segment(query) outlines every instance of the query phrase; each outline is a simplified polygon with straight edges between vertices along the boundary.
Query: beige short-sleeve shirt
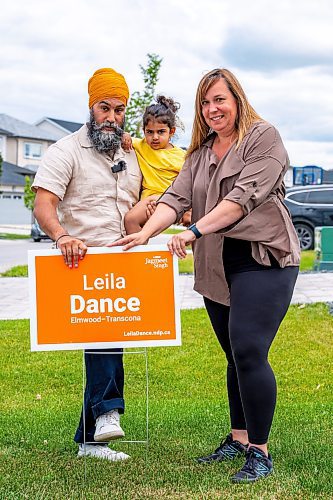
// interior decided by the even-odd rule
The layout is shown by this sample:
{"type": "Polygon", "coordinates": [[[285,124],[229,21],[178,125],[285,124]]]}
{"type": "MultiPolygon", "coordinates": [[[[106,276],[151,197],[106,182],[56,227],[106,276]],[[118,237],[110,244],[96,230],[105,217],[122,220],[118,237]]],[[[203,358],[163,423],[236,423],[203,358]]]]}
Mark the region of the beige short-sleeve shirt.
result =
{"type": "Polygon", "coordinates": [[[124,216],[139,199],[142,177],[134,150],[126,153],[121,147],[112,160],[108,155],[99,152],[93,147],[87,134],[87,126],[85,125],[75,133],[61,139],[56,143],[49,147],[36,174],[32,187],[35,191],[40,187],[53,193],[59,198],[58,213],[60,224],[67,230],[69,234],[82,240],[89,246],[104,246],[125,235],[124,222],[124,216]],[[125,161],[128,168],[118,173],[112,173],[111,168],[120,161],[125,161]]]}

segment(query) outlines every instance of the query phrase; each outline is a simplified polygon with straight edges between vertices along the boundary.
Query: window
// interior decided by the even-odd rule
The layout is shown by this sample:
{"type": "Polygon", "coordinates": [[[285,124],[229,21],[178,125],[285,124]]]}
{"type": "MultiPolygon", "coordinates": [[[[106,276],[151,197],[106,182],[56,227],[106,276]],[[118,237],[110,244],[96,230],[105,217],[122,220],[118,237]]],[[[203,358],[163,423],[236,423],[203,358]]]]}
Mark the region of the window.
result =
{"type": "Polygon", "coordinates": [[[290,201],[294,201],[299,203],[303,203],[306,201],[308,194],[306,191],[304,192],[300,192],[292,194],[287,197],[290,201]]]}
{"type": "Polygon", "coordinates": [[[315,204],[329,204],[333,205],[333,189],[331,190],[314,190],[309,193],[308,203],[315,204]]]}
{"type": "Polygon", "coordinates": [[[25,142],[24,145],[24,157],[27,158],[41,158],[42,145],[39,143],[25,142]]]}

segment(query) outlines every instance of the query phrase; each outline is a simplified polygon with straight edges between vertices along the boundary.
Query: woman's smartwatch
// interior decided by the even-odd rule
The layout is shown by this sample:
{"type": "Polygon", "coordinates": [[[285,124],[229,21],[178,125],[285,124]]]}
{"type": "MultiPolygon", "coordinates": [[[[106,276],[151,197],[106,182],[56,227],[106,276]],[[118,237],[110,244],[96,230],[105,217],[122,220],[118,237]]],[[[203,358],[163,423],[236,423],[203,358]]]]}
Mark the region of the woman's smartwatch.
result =
{"type": "Polygon", "coordinates": [[[187,228],[192,231],[194,234],[196,238],[197,239],[198,239],[203,236],[201,232],[197,228],[195,223],[194,223],[187,228]]]}

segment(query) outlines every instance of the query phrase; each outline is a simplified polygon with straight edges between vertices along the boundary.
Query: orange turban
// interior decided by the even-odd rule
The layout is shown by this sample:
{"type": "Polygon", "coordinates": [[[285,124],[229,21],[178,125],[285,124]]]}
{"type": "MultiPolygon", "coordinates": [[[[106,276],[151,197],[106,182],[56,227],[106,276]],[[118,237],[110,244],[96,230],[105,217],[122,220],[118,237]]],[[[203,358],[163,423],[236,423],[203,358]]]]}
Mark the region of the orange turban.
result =
{"type": "Polygon", "coordinates": [[[89,80],[88,84],[89,102],[89,108],[91,108],[96,102],[105,98],[117,98],[126,106],[129,96],[129,90],[124,77],[111,68],[102,68],[97,70],[89,80]]]}

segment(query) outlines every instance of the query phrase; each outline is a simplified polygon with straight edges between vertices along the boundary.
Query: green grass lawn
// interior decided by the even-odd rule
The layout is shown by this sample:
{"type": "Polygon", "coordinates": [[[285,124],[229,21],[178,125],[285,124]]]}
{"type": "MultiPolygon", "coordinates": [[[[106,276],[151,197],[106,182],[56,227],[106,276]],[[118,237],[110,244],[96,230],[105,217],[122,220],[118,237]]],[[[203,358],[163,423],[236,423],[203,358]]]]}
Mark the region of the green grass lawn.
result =
{"type": "MultiPolygon", "coordinates": [[[[309,271],[313,270],[313,266],[315,258],[315,251],[314,250],[310,251],[302,251],[301,255],[300,270],[302,272],[309,271]]],[[[187,273],[193,274],[193,255],[189,254],[185,259],[179,261],[179,271],[182,275],[182,273],[187,273]]]]}
{"type": "Polygon", "coordinates": [[[0,239],[14,240],[19,239],[29,239],[32,237],[29,235],[17,234],[5,233],[1,233],[0,231],[0,239]]]}
{"type": "Polygon", "coordinates": [[[174,227],[170,227],[170,228],[164,230],[163,233],[164,234],[178,234],[184,231],[182,230],[184,229],[178,229],[174,227]]]}
{"type": "MultiPolygon", "coordinates": [[[[276,373],[278,385],[278,404],[271,436],[270,448],[275,464],[275,473],[266,480],[252,485],[232,485],[228,478],[240,467],[241,461],[201,467],[194,462],[193,457],[213,450],[229,430],[227,399],[225,388],[225,363],[204,311],[182,311],[183,346],[149,349],[150,443],[148,451],[144,445],[116,442],[113,447],[129,453],[133,459],[123,463],[111,463],[90,459],[78,459],[72,437],[75,430],[82,400],[82,352],[48,352],[30,353],[29,345],[28,321],[0,321],[0,353],[1,359],[0,384],[0,499],[150,499],[166,498],[171,499],[331,499],[333,489],[332,416],[332,354],[333,320],[324,304],[291,307],[272,347],[270,359],[276,373]]],[[[145,380],[144,359],[143,355],[129,355],[125,357],[127,411],[122,420],[127,439],[145,439],[145,380]]]]}
{"type": "Polygon", "coordinates": [[[313,270],[314,263],[315,259],[315,254],[317,253],[313,250],[306,250],[308,251],[303,251],[301,252],[301,256],[300,271],[308,271],[313,270]]]}
{"type": "Polygon", "coordinates": [[[5,277],[27,277],[28,275],[28,266],[26,265],[17,265],[19,266],[15,266],[8,270],[0,274],[0,276],[5,277]]]}
{"type": "MultiPolygon", "coordinates": [[[[315,258],[315,251],[303,251],[301,254],[300,271],[303,272],[313,270],[313,266],[315,258]]],[[[179,261],[179,273],[193,274],[193,255],[189,254],[185,259],[179,261]]]]}

